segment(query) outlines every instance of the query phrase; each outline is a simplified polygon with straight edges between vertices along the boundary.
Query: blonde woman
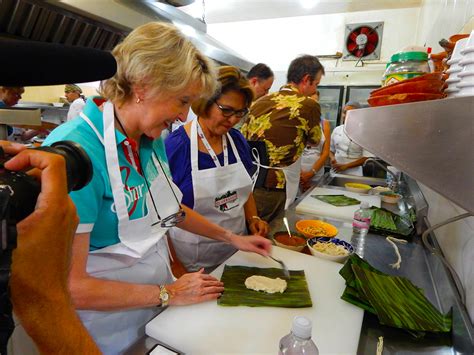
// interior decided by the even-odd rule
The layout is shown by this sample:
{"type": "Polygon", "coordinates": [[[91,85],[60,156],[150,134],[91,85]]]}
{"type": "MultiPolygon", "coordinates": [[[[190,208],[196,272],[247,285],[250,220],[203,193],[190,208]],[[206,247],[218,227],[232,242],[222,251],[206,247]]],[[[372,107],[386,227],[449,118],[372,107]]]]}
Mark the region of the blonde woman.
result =
{"type": "Polygon", "coordinates": [[[149,23],[136,29],[112,51],[118,66],[116,75],[102,84],[101,91],[103,98],[89,98],[80,117],[61,126],[50,135],[46,143],[67,139],[80,143],[91,157],[94,171],[91,183],[86,188],[70,194],[77,207],[80,221],[73,244],[72,265],[70,276],[70,288],[73,300],[83,322],[105,354],[119,354],[144,334],[144,325],[159,312],[158,306],[184,305],[217,299],[223,290],[223,283],[200,270],[194,273],[186,274],[174,281],[170,268],[168,247],[164,236],[169,228],[176,225],[186,230],[231,244],[238,249],[267,255],[271,247],[267,239],[257,236],[243,237],[212,223],[180,203],[181,194],[171,181],[164,145],[160,137],[162,131],[177,119],[184,121],[191,104],[201,97],[209,97],[215,92],[216,74],[212,64],[173,26],[160,23],[149,23]]]}
{"type": "MultiPolygon", "coordinates": [[[[245,139],[239,131],[232,128],[248,113],[253,97],[252,89],[248,81],[234,66],[224,66],[219,68],[218,80],[221,87],[212,98],[197,100],[192,107],[198,117],[172,133],[166,140],[166,149],[170,162],[170,167],[173,179],[183,194],[183,203],[212,221],[238,234],[247,234],[247,226],[251,233],[265,236],[269,229],[267,223],[259,218],[253,194],[252,174],[254,170],[249,147],[245,139]]],[[[224,261],[236,251],[235,247],[221,241],[211,240],[196,234],[181,230],[173,230],[172,239],[177,255],[188,271],[196,271],[203,267],[214,268],[224,261]]]]}

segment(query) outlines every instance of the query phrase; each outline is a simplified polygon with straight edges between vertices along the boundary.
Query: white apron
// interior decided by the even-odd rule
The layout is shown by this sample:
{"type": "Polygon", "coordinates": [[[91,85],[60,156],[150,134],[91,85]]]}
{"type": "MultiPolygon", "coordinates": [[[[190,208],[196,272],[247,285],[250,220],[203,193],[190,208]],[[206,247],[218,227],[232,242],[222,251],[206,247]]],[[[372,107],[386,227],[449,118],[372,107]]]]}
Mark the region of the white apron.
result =
{"type": "MultiPolygon", "coordinates": [[[[302,159],[301,163],[302,171],[311,171],[314,164],[320,157],[325,141],[325,137],[322,133],[320,141],[318,145],[310,146],[311,145],[306,146],[304,150],[302,155],[302,159]]],[[[320,170],[315,173],[311,180],[314,183],[318,182],[320,178],[324,175],[324,165],[320,170]]],[[[324,131],[321,123],[320,125],[322,132],[324,131]]]]}
{"type": "MultiPolygon", "coordinates": [[[[100,135],[89,119],[81,112],[81,117],[87,121],[104,145],[108,172],[113,194],[114,203],[118,219],[118,226],[120,243],[89,253],[87,265],[87,271],[91,276],[99,278],[144,284],[167,284],[173,282],[173,278],[169,262],[168,247],[164,236],[168,228],[162,228],[159,223],[151,227],[158,219],[147,193],[147,216],[138,219],[130,220],[119,165],[115,132],[113,105],[108,102],[104,104],[103,120],[104,124],[104,140],[100,135]]],[[[81,319],[101,349],[104,354],[117,354],[124,351],[144,334],[144,325],[160,311],[157,306],[144,309],[105,312],[101,311],[77,311],[81,319]]],[[[175,200],[169,185],[159,164],[154,161],[159,174],[151,184],[150,189],[155,199],[157,209],[160,216],[164,218],[178,211],[179,207],[178,203],[169,203],[175,200]]],[[[173,186],[179,200],[181,196],[178,188],[173,186]]]]}
{"type": "MultiPolygon", "coordinates": [[[[229,134],[223,136],[223,145],[224,163],[222,167],[215,153],[202,132],[197,119],[191,124],[190,141],[191,169],[194,198],[194,206],[193,210],[201,214],[211,221],[237,234],[246,234],[246,228],[244,206],[252,192],[252,181],[248,174],[246,169],[241,160],[233,140],[229,134]],[[199,170],[198,165],[198,134],[217,167],[199,170]],[[236,163],[228,164],[228,152],[226,140],[230,143],[236,159],[236,163]]],[[[206,268],[216,266],[220,264],[237,251],[232,245],[197,235],[177,228],[173,228],[171,238],[178,257],[189,271],[196,271],[202,267],[206,268]]]]}
{"type": "MultiPolygon", "coordinates": [[[[335,149],[335,157],[337,162],[341,164],[345,164],[350,163],[362,157],[363,157],[363,148],[357,144],[352,141],[347,135],[344,130],[345,126],[342,126],[342,130],[337,130],[336,134],[333,133],[331,139],[333,142],[335,149]]],[[[348,169],[342,172],[342,174],[362,176],[363,175],[362,166],[357,167],[348,169]]]]}

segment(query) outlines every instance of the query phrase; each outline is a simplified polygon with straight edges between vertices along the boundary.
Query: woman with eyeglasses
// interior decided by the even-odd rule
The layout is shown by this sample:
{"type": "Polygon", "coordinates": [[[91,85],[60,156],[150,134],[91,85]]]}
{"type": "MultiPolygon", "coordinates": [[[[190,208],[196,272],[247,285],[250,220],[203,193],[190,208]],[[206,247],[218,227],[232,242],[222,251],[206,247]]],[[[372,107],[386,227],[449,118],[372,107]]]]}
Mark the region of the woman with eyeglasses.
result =
{"type": "Polygon", "coordinates": [[[73,301],[83,322],[104,354],[120,354],[144,334],[144,325],[159,312],[160,307],[192,304],[217,299],[223,291],[223,283],[200,270],[186,274],[175,280],[172,275],[166,233],[169,228],[176,225],[183,229],[231,244],[239,249],[268,255],[271,247],[267,239],[257,236],[243,237],[210,222],[192,210],[180,204],[181,193],[171,180],[164,144],[159,136],[175,119],[184,120],[193,101],[203,96],[210,96],[215,92],[216,76],[212,63],[205,57],[172,25],[154,22],[139,27],[130,33],[112,52],[117,62],[117,73],[101,85],[101,97],[90,98],[79,117],[60,126],[47,138],[46,145],[61,140],[71,140],[79,143],[90,156],[93,166],[93,179],[84,189],[70,194],[77,208],[80,220],[74,241],[69,283],[73,301]]]}
{"type": "MultiPolygon", "coordinates": [[[[248,81],[237,68],[230,66],[219,67],[218,80],[220,87],[211,99],[202,98],[191,105],[194,112],[198,117],[172,133],[166,140],[166,149],[173,179],[183,194],[183,204],[223,227],[241,235],[247,234],[247,225],[250,233],[265,236],[268,232],[268,224],[259,218],[253,196],[252,174],[254,170],[248,144],[240,132],[232,128],[248,113],[253,97],[253,93],[248,81]]],[[[203,267],[207,270],[216,267],[237,251],[234,246],[221,241],[212,240],[184,230],[172,229],[171,238],[178,257],[188,271],[196,271],[203,267]]]]}

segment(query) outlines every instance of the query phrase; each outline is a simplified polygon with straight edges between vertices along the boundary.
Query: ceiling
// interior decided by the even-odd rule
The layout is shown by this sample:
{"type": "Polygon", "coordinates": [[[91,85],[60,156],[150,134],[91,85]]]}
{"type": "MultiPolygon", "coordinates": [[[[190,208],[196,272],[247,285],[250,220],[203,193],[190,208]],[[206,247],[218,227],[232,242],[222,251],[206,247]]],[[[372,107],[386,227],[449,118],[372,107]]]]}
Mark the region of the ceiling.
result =
{"type": "Polygon", "coordinates": [[[195,0],[193,4],[180,7],[181,10],[197,18],[202,18],[204,7],[205,11],[205,22],[209,24],[228,22],[246,21],[277,18],[350,12],[402,8],[417,7],[421,6],[422,0],[310,0],[195,0]]]}

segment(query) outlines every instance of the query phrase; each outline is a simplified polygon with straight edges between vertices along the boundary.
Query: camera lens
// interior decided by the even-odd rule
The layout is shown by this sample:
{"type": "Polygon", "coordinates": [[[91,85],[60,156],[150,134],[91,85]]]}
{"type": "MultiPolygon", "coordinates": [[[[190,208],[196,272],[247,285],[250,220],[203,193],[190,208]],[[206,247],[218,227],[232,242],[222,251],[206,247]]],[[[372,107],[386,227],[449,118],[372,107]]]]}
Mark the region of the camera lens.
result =
{"type": "Polygon", "coordinates": [[[90,182],[93,172],[91,160],[87,154],[80,145],[72,141],[59,141],[51,145],[51,147],[45,146],[39,147],[37,149],[61,155],[65,158],[66,164],[68,191],[80,190],[90,182]]]}

